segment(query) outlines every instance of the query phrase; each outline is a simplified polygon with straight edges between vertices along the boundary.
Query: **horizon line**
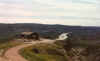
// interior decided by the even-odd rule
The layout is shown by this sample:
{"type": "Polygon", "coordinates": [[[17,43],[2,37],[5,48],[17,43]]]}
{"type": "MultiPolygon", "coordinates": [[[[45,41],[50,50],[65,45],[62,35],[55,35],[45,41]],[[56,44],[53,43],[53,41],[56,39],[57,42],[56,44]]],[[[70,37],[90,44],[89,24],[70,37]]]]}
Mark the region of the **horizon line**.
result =
{"type": "Polygon", "coordinates": [[[100,26],[95,26],[83,25],[71,25],[59,24],[50,24],[38,23],[0,23],[1,24],[36,24],[49,25],[58,25],[69,26],[73,26],[86,27],[100,27],[100,26]]]}

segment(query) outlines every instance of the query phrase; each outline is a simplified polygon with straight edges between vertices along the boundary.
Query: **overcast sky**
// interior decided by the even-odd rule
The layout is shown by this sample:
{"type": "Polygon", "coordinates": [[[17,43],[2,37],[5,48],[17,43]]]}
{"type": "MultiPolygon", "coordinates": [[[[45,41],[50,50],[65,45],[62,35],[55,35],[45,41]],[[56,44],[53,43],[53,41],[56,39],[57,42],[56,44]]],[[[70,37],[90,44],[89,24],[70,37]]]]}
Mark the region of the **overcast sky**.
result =
{"type": "Polygon", "coordinates": [[[100,26],[100,0],[0,0],[0,23],[36,23],[51,24],[57,24],[72,25],[90,26],[100,26]]]}

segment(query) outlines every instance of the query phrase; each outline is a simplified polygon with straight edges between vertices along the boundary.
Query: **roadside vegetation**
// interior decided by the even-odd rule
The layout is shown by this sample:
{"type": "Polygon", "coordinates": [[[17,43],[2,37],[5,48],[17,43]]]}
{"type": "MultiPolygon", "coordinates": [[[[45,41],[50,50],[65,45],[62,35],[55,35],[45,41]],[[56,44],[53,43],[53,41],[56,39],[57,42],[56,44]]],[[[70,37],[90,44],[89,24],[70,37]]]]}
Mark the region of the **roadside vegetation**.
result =
{"type": "Polygon", "coordinates": [[[25,48],[24,48],[20,50],[20,54],[28,60],[31,61],[67,61],[66,55],[67,54],[63,52],[64,50],[62,47],[54,44],[50,45],[51,44],[38,44],[33,46],[32,46],[25,48]]]}
{"type": "Polygon", "coordinates": [[[14,37],[13,35],[8,35],[10,36],[0,36],[0,56],[3,56],[5,52],[5,51],[14,46],[21,44],[21,43],[18,42],[14,40],[13,41],[14,37]]]}

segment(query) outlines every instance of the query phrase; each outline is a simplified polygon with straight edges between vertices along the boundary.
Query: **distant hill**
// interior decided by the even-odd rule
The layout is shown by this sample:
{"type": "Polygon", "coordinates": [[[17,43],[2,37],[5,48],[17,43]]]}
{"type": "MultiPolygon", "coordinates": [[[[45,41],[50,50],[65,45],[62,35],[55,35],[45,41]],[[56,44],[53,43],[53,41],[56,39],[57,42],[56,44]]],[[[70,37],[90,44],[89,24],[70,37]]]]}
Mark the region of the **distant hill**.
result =
{"type": "Polygon", "coordinates": [[[100,40],[100,27],[92,27],[78,26],[73,26],[61,25],[55,24],[57,25],[52,25],[42,24],[28,23],[22,23],[18,24],[0,24],[0,37],[2,37],[8,35],[14,34],[26,31],[39,32],[41,34],[45,34],[52,37],[56,37],[54,36],[64,32],[72,32],[74,36],[80,38],[82,40],[100,40]]]}

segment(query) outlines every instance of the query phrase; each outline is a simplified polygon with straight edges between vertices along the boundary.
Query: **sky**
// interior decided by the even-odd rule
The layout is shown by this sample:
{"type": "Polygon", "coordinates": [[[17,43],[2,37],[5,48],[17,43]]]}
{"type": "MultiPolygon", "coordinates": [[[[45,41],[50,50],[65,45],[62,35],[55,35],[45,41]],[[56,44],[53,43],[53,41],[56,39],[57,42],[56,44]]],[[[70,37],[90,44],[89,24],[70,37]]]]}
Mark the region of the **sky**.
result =
{"type": "Polygon", "coordinates": [[[100,26],[100,0],[0,0],[0,23],[34,23],[49,24],[56,24],[71,25],[89,26],[100,26]]]}

